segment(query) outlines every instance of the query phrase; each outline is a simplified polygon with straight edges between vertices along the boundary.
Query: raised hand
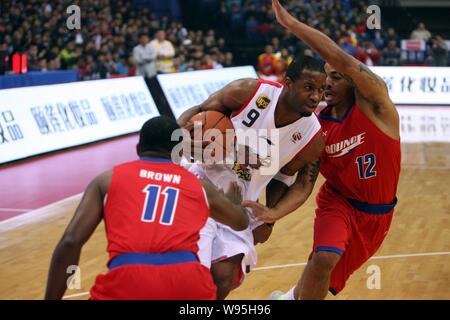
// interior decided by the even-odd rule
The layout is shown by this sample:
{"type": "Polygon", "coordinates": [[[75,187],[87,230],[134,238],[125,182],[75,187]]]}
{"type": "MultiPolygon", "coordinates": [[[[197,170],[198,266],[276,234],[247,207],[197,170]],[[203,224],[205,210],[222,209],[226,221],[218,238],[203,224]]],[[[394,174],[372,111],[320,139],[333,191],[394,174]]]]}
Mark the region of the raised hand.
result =
{"type": "Polygon", "coordinates": [[[291,14],[289,14],[287,10],[280,4],[279,0],[272,0],[272,6],[273,10],[275,13],[277,21],[283,26],[288,29],[289,29],[291,25],[297,21],[291,14]]]}
{"type": "Polygon", "coordinates": [[[257,202],[249,201],[244,201],[243,203],[242,201],[242,206],[252,209],[252,212],[255,217],[256,222],[257,221],[261,221],[267,223],[273,223],[280,219],[282,217],[278,217],[273,210],[257,202]]]}

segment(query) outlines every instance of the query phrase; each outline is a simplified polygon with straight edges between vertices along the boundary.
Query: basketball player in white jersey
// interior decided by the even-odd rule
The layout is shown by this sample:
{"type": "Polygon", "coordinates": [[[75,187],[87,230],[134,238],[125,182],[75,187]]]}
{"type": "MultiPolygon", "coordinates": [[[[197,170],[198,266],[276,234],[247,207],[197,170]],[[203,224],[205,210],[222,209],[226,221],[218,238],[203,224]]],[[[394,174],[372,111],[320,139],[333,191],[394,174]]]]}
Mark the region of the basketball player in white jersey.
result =
{"type": "MultiPolygon", "coordinates": [[[[235,81],[212,95],[203,103],[188,110],[182,114],[178,121],[181,127],[191,127],[190,119],[199,112],[212,110],[221,112],[230,117],[237,134],[238,143],[246,145],[270,163],[271,171],[257,165],[215,165],[211,166],[201,165],[193,165],[190,170],[202,178],[206,177],[219,187],[227,187],[231,181],[238,183],[243,191],[243,200],[257,201],[262,191],[266,188],[266,205],[272,208],[285,205],[281,199],[285,193],[296,193],[302,205],[311,194],[318,172],[318,158],[324,147],[320,124],[314,112],[322,98],[325,84],[325,76],[322,62],[313,58],[305,57],[300,60],[294,60],[288,68],[283,84],[258,79],[244,79],[235,81]],[[260,154],[262,140],[266,145],[266,154],[260,154]],[[244,136],[253,138],[240,140],[244,136]],[[299,173],[294,182],[294,174],[299,173]]],[[[256,252],[253,244],[265,242],[271,234],[273,225],[256,222],[250,213],[251,222],[248,230],[236,232],[210,219],[202,231],[199,243],[199,251],[201,262],[210,267],[215,282],[218,288],[217,299],[224,299],[230,291],[240,285],[244,277],[256,264],[256,252]]]]}

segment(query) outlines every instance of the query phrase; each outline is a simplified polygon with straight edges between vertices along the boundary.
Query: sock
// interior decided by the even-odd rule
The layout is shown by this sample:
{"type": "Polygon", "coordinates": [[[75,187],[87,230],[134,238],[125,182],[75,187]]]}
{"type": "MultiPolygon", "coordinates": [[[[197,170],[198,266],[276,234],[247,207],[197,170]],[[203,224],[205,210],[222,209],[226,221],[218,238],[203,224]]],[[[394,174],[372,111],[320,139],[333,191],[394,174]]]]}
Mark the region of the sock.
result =
{"type": "Polygon", "coordinates": [[[280,297],[280,300],[296,300],[294,296],[294,294],[295,286],[292,288],[287,292],[280,297]]]}

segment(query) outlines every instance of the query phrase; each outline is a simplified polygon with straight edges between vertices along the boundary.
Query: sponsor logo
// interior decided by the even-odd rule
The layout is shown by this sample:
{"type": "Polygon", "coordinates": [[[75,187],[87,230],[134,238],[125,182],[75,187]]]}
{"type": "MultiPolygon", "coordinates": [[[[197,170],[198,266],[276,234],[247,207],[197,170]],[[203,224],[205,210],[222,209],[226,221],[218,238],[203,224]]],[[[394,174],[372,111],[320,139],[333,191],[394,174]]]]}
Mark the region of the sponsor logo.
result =
{"type": "Polygon", "coordinates": [[[235,163],[232,169],[233,169],[240,179],[244,180],[245,181],[250,181],[251,179],[251,174],[250,169],[244,167],[238,163],[235,163]]]}
{"type": "Polygon", "coordinates": [[[260,95],[256,101],[256,106],[260,109],[266,109],[269,105],[271,101],[271,99],[267,96],[264,94],[260,95]]]}
{"type": "Polygon", "coordinates": [[[296,143],[302,139],[302,136],[300,132],[297,132],[293,133],[293,134],[291,138],[291,142],[293,143],[296,143]]]}
{"type": "Polygon", "coordinates": [[[330,145],[326,145],[325,150],[329,157],[334,158],[336,158],[341,157],[346,155],[355,149],[355,148],[364,143],[364,137],[366,133],[365,132],[360,134],[336,143],[330,145]]]}

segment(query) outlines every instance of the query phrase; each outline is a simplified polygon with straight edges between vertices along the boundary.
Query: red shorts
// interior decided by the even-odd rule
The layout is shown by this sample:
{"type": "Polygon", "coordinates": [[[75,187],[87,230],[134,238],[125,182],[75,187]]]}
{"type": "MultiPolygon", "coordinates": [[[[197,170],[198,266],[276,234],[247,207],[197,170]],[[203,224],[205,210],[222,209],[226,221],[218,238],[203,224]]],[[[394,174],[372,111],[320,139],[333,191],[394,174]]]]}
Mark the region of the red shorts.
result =
{"type": "Polygon", "coordinates": [[[106,275],[98,275],[90,292],[92,300],[212,300],[216,299],[216,287],[214,283],[209,269],[197,262],[189,262],[167,265],[127,265],[118,267],[111,270],[106,275]]]}
{"type": "Polygon", "coordinates": [[[313,252],[310,257],[311,258],[314,253],[322,251],[334,252],[340,255],[341,258],[335,267],[332,273],[330,283],[330,292],[337,294],[345,287],[345,283],[352,273],[363,265],[368,259],[374,255],[381,245],[388,232],[391,222],[393,214],[393,210],[383,214],[370,214],[360,211],[355,208],[341,195],[334,191],[325,183],[321,188],[316,199],[317,203],[316,216],[314,224],[314,237],[313,252]]]}

